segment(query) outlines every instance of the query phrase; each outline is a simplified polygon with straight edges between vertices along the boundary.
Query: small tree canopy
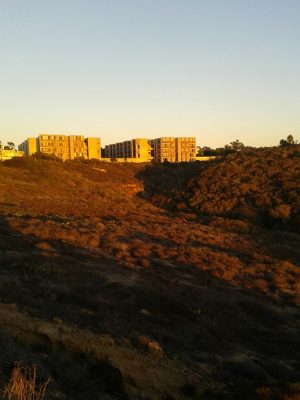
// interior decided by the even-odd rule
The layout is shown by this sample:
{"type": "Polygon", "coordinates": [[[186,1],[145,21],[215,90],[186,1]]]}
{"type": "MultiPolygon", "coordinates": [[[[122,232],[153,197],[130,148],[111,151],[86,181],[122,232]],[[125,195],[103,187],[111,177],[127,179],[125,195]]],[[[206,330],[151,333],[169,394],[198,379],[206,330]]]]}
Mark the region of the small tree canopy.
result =
{"type": "Polygon", "coordinates": [[[7,145],[6,148],[10,150],[16,149],[15,148],[15,143],[14,143],[10,141],[6,143],[8,144],[7,145]]]}
{"type": "Polygon", "coordinates": [[[288,135],[286,139],[281,139],[279,145],[285,147],[283,146],[288,146],[292,145],[297,144],[297,141],[295,141],[293,135],[288,135]]]}
{"type": "Polygon", "coordinates": [[[287,141],[290,145],[295,144],[295,143],[294,139],[292,135],[288,135],[287,137],[287,141]]]}
{"type": "Polygon", "coordinates": [[[237,140],[234,141],[230,143],[230,145],[231,149],[235,151],[239,151],[244,148],[244,144],[237,139],[237,140]]]}
{"type": "Polygon", "coordinates": [[[203,149],[199,146],[197,146],[197,154],[195,155],[199,156],[203,156],[203,149]]]}

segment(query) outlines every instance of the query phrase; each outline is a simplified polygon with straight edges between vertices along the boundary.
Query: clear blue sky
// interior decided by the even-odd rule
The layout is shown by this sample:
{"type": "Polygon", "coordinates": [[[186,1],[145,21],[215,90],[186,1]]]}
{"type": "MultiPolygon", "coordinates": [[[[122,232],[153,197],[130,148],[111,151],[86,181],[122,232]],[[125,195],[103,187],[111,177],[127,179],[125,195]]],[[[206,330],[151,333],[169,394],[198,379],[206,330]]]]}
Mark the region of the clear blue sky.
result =
{"type": "Polygon", "coordinates": [[[36,136],[42,132],[71,134],[76,133],[101,137],[103,144],[135,137],[152,137],[177,135],[196,136],[198,145],[221,146],[237,138],[250,146],[274,145],[289,134],[300,140],[300,0],[0,0],[0,137],[3,141],[12,140],[19,143],[28,136],[36,136]]]}

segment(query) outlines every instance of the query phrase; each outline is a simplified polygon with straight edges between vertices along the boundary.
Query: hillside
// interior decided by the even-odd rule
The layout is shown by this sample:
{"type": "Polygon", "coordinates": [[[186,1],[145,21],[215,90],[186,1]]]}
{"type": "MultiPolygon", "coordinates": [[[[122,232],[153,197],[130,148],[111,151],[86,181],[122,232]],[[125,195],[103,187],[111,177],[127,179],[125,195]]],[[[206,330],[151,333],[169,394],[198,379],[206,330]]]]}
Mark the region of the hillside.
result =
{"type": "Polygon", "coordinates": [[[217,216],[229,218],[246,220],[271,229],[276,228],[286,230],[299,231],[300,221],[300,145],[287,147],[269,148],[254,150],[246,150],[232,154],[202,166],[187,166],[178,171],[170,166],[171,171],[168,175],[168,182],[165,188],[163,182],[158,186],[154,186],[150,176],[150,191],[156,204],[166,204],[180,211],[194,212],[201,216],[217,216]]]}
{"type": "Polygon", "coordinates": [[[0,346],[3,355],[0,365],[0,388],[8,380],[12,360],[36,365],[41,379],[52,377],[46,395],[47,399],[266,399],[293,399],[300,395],[299,351],[300,303],[299,237],[294,219],[299,218],[297,183],[299,167],[299,146],[292,149],[266,149],[253,153],[236,154],[209,164],[158,165],[114,164],[99,162],[62,162],[43,159],[15,159],[0,164],[0,251],[1,257],[0,280],[0,346]],[[289,205],[289,213],[266,216],[268,208],[256,202],[260,195],[270,200],[274,208],[289,205]],[[245,203],[257,213],[246,214],[245,203]],[[232,207],[226,208],[226,196],[231,199],[232,207]],[[226,182],[235,180],[229,191],[226,182]],[[254,174],[256,186],[251,186],[254,174]]]}

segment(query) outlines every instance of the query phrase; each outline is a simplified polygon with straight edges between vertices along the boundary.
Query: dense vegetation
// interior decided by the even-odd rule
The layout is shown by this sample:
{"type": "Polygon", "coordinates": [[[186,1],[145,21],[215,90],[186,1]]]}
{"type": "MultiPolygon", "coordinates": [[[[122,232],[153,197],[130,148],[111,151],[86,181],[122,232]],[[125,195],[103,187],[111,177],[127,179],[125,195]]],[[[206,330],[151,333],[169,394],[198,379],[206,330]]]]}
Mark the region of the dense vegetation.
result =
{"type": "Polygon", "coordinates": [[[189,192],[187,199],[188,208],[202,214],[215,215],[237,218],[243,218],[262,223],[268,227],[277,227],[300,230],[300,145],[291,147],[267,149],[255,151],[247,151],[233,154],[202,172],[199,177],[190,180],[187,185],[189,192]]]}
{"type": "MultiPolygon", "coordinates": [[[[164,178],[163,174],[161,185],[149,185],[148,188],[156,204],[167,205],[173,209],[189,212],[194,212],[202,216],[217,216],[248,220],[254,223],[270,228],[299,231],[300,227],[300,145],[260,149],[235,152],[198,168],[190,166],[177,171],[170,167],[164,178]]],[[[149,171],[148,180],[155,176],[155,171],[149,171]]]]}

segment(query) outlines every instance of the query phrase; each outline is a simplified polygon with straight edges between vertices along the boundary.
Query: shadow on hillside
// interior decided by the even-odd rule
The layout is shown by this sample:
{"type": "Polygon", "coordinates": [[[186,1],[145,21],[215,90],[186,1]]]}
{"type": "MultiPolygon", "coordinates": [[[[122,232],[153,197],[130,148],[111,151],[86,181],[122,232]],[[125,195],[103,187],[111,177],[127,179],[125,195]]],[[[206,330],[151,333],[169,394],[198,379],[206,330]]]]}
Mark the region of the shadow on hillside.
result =
{"type": "MultiPolygon", "coordinates": [[[[63,392],[73,399],[97,399],[101,398],[128,399],[123,386],[123,378],[119,370],[106,357],[96,358],[92,354],[77,352],[70,353],[62,348],[57,349],[52,347],[51,343],[45,335],[39,337],[34,331],[22,342],[26,335],[26,330],[20,336],[21,327],[7,326],[7,321],[1,322],[0,333],[0,349],[1,353],[0,376],[0,388],[8,382],[14,363],[19,361],[28,365],[35,364],[38,368],[38,380],[44,380],[51,377],[51,381],[46,393],[46,399],[61,398],[63,392]],[[54,397],[48,397],[49,393],[56,393],[54,397]]],[[[58,253],[52,254],[36,249],[37,238],[24,236],[10,229],[4,216],[0,216],[0,252],[1,256],[0,271],[1,304],[11,304],[12,314],[17,310],[29,317],[33,316],[53,322],[53,317],[60,315],[66,323],[77,322],[67,316],[75,309],[76,303],[70,308],[68,303],[59,297],[66,295],[72,270],[64,271],[64,267],[72,268],[71,263],[64,263],[68,258],[60,257],[58,253]]],[[[74,255],[72,263],[76,263],[74,255]]],[[[26,329],[30,332],[30,327],[26,329]]]]}
{"type": "Polygon", "coordinates": [[[128,398],[123,386],[123,378],[119,370],[105,357],[99,359],[90,354],[81,352],[75,353],[67,352],[62,349],[59,351],[50,351],[48,348],[39,346],[33,343],[30,345],[23,343],[12,336],[4,334],[0,330],[0,349],[1,353],[0,376],[0,389],[4,387],[10,379],[11,373],[16,362],[20,362],[23,365],[29,366],[33,365],[36,367],[37,375],[36,381],[37,385],[49,379],[51,379],[46,389],[45,400],[51,399],[63,398],[80,400],[93,399],[110,399],[127,400],[128,398]]]}
{"type": "MultiPolygon", "coordinates": [[[[144,193],[141,194],[142,197],[148,196],[150,198],[154,195],[165,197],[171,200],[174,195],[177,191],[185,190],[186,184],[189,179],[199,177],[199,173],[204,170],[207,166],[218,161],[212,161],[205,163],[201,163],[197,162],[193,163],[163,163],[153,164],[149,166],[145,166],[145,168],[137,173],[135,177],[144,183],[144,193]]],[[[170,206],[170,201],[165,203],[170,206]]],[[[160,203],[156,201],[156,206],[160,203]]]]}
{"type": "Polygon", "coordinates": [[[151,201],[157,206],[173,211],[195,214],[200,218],[210,220],[215,217],[221,217],[229,219],[236,219],[249,222],[269,230],[280,230],[299,233],[299,166],[300,146],[296,145],[289,148],[269,148],[252,151],[237,152],[211,162],[174,164],[170,163],[156,164],[146,167],[135,176],[143,181],[145,190],[140,196],[151,201]]]}
{"type": "MultiPolygon", "coordinates": [[[[157,341],[169,356],[180,358],[189,364],[197,362],[211,367],[216,380],[227,383],[244,380],[247,384],[273,382],[295,382],[300,380],[299,365],[299,312],[295,307],[271,300],[250,290],[234,286],[216,279],[204,272],[190,268],[166,266],[162,261],[147,269],[127,269],[113,261],[105,258],[94,252],[65,246],[58,241],[48,242],[52,250],[36,248],[38,238],[22,235],[12,230],[2,215],[0,227],[0,248],[2,260],[0,273],[1,303],[12,303],[30,315],[51,321],[56,317],[68,324],[73,324],[97,333],[111,336],[119,343],[128,343],[139,351],[144,351],[137,345],[139,336],[145,335],[157,341]]],[[[125,395],[120,388],[118,397],[125,395]]]]}
{"type": "MultiPolygon", "coordinates": [[[[171,218],[178,217],[214,227],[220,231],[229,234],[247,235],[263,249],[264,254],[271,254],[274,259],[278,261],[288,261],[296,265],[300,265],[300,251],[297,244],[300,238],[296,221],[292,223],[284,221],[286,219],[278,220],[269,217],[260,215],[254,218],[237,214],[228,216],[224,213],[211,213],[211,214],[196,212],[195,209],[189,206],[188,200],[191,194],[191,189],[187,183],[196,178],[201,181],[201,173],[207,169],[220,163],[224,163],[224,158],[208,162],[184,163],[180,164],[166,163],[147,166],[135,176],[142,181],[144,186],[144,191],[136,194],[141,198],[153,203],[153,204],[161,209],[166,211],[171,218]],[[295,225],[296,229],[290,228],[295,225]]],[[[232,255],[243,259],[246,255],[239,251],[226,248],[218,247],[214,245],[208,245],[212,250],[219,251],[224,251],[232,255]]],[[[208,182],[204,183],[209,186],[208,182]]]]}

